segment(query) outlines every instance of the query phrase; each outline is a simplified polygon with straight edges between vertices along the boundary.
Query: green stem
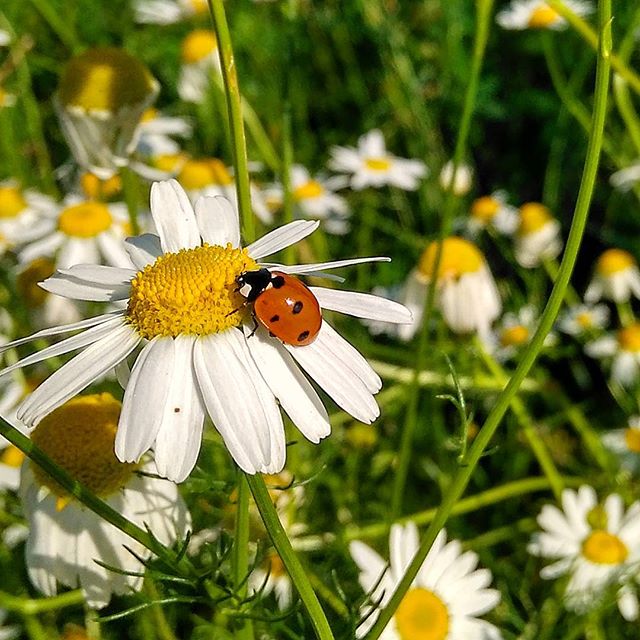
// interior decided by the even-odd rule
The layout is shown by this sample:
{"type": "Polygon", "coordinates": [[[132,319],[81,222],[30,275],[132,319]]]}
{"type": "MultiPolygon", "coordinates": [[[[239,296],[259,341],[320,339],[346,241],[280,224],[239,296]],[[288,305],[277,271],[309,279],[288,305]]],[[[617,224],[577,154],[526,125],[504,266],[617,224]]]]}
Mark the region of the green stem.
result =
{"type": "Polygon", "coordinates": [[[139,185],[138,176],[128,167],[122,167],[120,174],[122,181],[124,198],[127,206],[131,228],[132,235],[140,235],[140,230],[138,219],[138,214],[140,198],[139,185]]]}
{"type": "Polygon", "coordinates": [[[309,615],[318,640],[333,640],[333,635],[323,610],[304,570],[292,547],[285,531],[279,519],[263,478],[260,474],[246,476],[250,488],[266,529],[296,588],[309,615]]]}
{"type": "Polygon", "coordinates": [[[29,614],[23,614],[23,620],[25,629],[30,640],[50,640],[50,634],[45,629],[35,615],[29,614]]]}
{"type": "MultiPolygon", "coordinates": [[[[235,534],[232,558],[232,567],[235,589],[239,598],[243,599],[247,592],[247,579],[249,568],[248,546],[249,542],[249,489],[244,474],[239,474],[238,485],[238,493],[236,510],[235,534]]],[[[236,632],[238,640],[252,640],[254,636],[252,621],[244,618],[236,632]]]]}
{"type": "Polygon", "coordinates": [[[56,596],[38,599],[24,598],[1,592],[0,593],[0,607],[26,615],[33,615],[46,612],[53,611],[70,606],[75,606],[82,605],[85,600],[82,590],[78,589],[72,591],[66,592],[56,596]]]}
{"type": "MultiPolygon", "coordinates": [[[[285,100],[283,116],[282,149],[282,157],[281,178],[283,194],[283,214],[282,221],[284,225],[294,220],[294,200],[291,185],[291,167],[293,163],[292,129],[291,106],[288,97],[285,100]]],[[[295,264],[295,245],[291,245],[284,250],[284,264],[295,264]]]]}
{"type": "MultiPolygon", "coordinates": [[[[410,461],[414,434],[418,419],[419,395],[419,377],[425,366],[427,358],[430,319],[434,305],[437,282],[437,275],[442,255],[443,240],[450,232],[454,209],[458,200],[451,188],[446,192],[444,208],[439,236],[440,240],[432,269],[432,276],[426,298],[415,368],[410,386],[409,403],[401,439],[398,465],[394,479],[390,513],[392,519],[398,516],[401,511],[410,461]]],[[[466,89],[460,125],[453,160],[453,167],[451,183],[455,184],[456,174],[464,156],[478,89],[480,75],[490,28],[493,0],[477,0],[477,7],[475,39],[469,82],[466,89]]]]}
{"type": "Polygon", "coordinates": [[[255,237],[255,223],[251,205],[249,174],[245,135],[243,123],[242,105],[231,38],[225,12],[223,0],[208,0],[209,7],[217,38],[220,61],[230,119],[230,127],[233,146],[233,158],[235,174],[235,180],[242,230],[245,242],[252,242],[255,237]]]}
{"type": "Polygon", "coordinates": [[[628,89],[627,83],[619,76],[615,76],[613,82],[613,92],[617,107],[621,117],[624,122],[630,138],[635,148],[636,155],[640,155],[640,121],[633,105],[628,89]]]}
{"type": "Polygon", "coordinates": [[[445,525],[449,516],[468,484],[474,470],[497,429],[521,383],[534,364],[561,306],[569,280],[575,264],[585,227],[592,196],[600,157],[607,106],[611,59],[611,0],[602,0],[599,4],[599,41],[592,127],[579,191],[570,232],[558,276],[536,331],[529,345],[522,355],[518,366],[507,386],[497,399],[493,408],[470,448],[465,465],[459,468],[435,516],[423,538],[416,554],[388,603],[367,635],[367,640],[379,638],[397,609],[423,563],[438,533],[445,525]]]}
{"type": "Polygon", "coordinates": [[[47,0],[30,0],[31,3],[44,19],[60,40],[74,54],[79,52],[81,48],[73,25],[64,18],[62,13],[47,0]]]}
{"type": "MultiPolygon", "coordinates": [[[[156,633],[160,640],[178,640],[167,620],[162,605],[158,604],[155,604],[149,609],[153,620],[156,633]]],[[[157,601],[161,599],[160,595],[153,581],[149,577],[145,577],[145,589],[152,601],[157,601]]]]}
{"type": "MultiPolygon", "coordinates": [[[[552,283],[555,283],[559,270],[559,265],[557,259],[547,259],[542,262],[544,269],[552,283]]],[[[577,305],[581,303],[581,299],[570,283],[569,283],[565,292],[565,301],[567,305],[577,305]]]]}

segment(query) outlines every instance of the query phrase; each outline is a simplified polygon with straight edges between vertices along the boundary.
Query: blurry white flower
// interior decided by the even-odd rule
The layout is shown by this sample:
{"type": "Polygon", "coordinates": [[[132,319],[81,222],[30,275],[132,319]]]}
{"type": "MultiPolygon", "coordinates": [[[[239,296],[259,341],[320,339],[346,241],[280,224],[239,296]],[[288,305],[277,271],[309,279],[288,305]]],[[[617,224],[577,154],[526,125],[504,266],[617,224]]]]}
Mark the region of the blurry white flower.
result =
{"type": "MultiPolygon", "coordinates": [[[[509,6],[499,12],[496,17],[496,21],[501,27],[511,30],[538,29],[548,29],[559,30],[567,27],[567,21],[545,2],[540,0],[512,0],[509,6]]],[[[593,3],[586,0],[564,0],[563,5],[579,16],[585,16],[593,12],[593,3]]]]}
{"type": "Polygon", "coordinates": [[[615,429],[608,431],[601,436],[602,442],[604,446],[618,456],[621,466],[631,472],[636,472],[640,471],[640,416],[635,415],[628,418],[628,427],[620,429],[615,429]]]}
{"type": "Polygon", "coordinates": [[[369,186],[378,187],[388,185],[407,190],[416,190],[419,186],[419,180],[427,175],[426,165],[420,160],[410,160],[399,158],[386,152],[385,142],[381,131],[376,129],[360,137],[358,141],[358,148],[335,146],[330,151],[332,157],[328,165],[334,171],[352,174],[350,178],[350,187],[356,190],[361,190],[369,186]]]}
{"type": "Polygon", "coordinates": [[[614,173],[610,177],[610,184],[615,188],[624,191],[631,189],[634,185],[640,181],[640,161],[637,161],[632,164],[614,173]]]}
{"type": "Polygon", "coordinates": [[[518,227],[519,221],[518,212],[516,208],[507,203],[507,194],[503,191],[496,191],[490,195],[478,198],[472,203],[468,225],[469,231],[473,234],[487,227],[495,228],[498,232],[507,235],[512,235],[518,227]]]}
{"type": "Polygon", "coordinates": [[[558,320],[558,328],[565,333],[574,336],[578,336],[596,330],[604,329],[608,322],[610,316],[608,307],[602,304],[592,305],[578,304],[571,306],[562,313],[558,320]]]}
{"type": "Polygon", "coordinates": [[[192,133],[192,126],[186,118],[163,116],[156,108],[148,108],[143,114],[136,133],[137,139],[136,153],[148,158],[154,158],[158,156],[165,156],[179,154],[181,150],[180,145],[171,137],[189,138],[192,133]]]}
{"type": "MultiPolygon", "coordinates": [[[[453,187],[453,191],[456,196],[465,196],[469,191],[473,183],[473,169],[468,165],[463,163],[458,166],[453,187]]],[[[449,191],[453,175],[453,161],[449,160],[442,168],[439,178],[440,185],[444,191],[449,191]]]]}
{"type": "Polygon", "coordinates": [[[526,268],[532,268],[538,266],[542,261],[557,257],[561,251],[563,245],[560,236],[560,223],[553,218],[548,208],[539,203],[529,202],[521,206],[519,210],[519,219],[514,241],[514,249],[516,259],[520,265],[526,268]]]}
{"type": "Polygon", "coordinates": [[[601,299],[608,299],[618,303],[627,302],[632,295],[640,299],[640,273],[637,262],[631,253],[621,249],[612,248],[605,251],[601,254],[596,263],[593,277],[585,293],[585,301],[590,302],[595,302],[601,299]]]}
{"type": "Polygon", "coordinates": [[[218,53],[217,41],[214,32],[206,29],[199,29],[193,31],[186,36],[182,43],[181,52],[181,60],[182,64],[177,87],[178,93],[182,100],[193,103],[200,103],[205,100],[208,88],[212,80],[212,73],[220,71],[220,63],[218,53]]]}
{"type": "Polygon", "coordinates": [[[618,330],[614,335],[608,334],[585,345],[585,353],[594,358],[605,359],[612,358],[611,371],[611,379],[626,387],[633,385],[636,381],[640,372],[640,323],[635,323],[618,330]]]}
{"type": "Polygon", "coordinates": [[[135,22],[145,24],[155,24],[164,25],[173,24],[195,16],[203,16],[208,14],[208,7],[207,0],[134,0],[134,18],[135,22]]]}
{"type": "MultiPolygon", "coordinates": [[[[538,325],[539,313],[532,305],[525,305],[516,313],[511,312],[505,313],[488,342],[487,346],[497,360],[504,361],[516,356],[522,348],[527,345],[533,336],[538,325]]],[[[544,345],[548,347],[556,343],[558,337],[550,331],[545,338],[544,345]]]]}

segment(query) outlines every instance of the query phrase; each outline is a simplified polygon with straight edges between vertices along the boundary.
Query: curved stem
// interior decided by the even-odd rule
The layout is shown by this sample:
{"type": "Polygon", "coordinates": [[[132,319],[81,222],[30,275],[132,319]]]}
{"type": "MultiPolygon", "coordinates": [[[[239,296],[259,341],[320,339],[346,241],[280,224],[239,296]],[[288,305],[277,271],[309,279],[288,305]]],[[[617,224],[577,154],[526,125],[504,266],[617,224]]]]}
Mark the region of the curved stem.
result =
{"type": "Polygon", "coordinates": [[[15,611],[27,615],[32,615],[56,610],[71,606],[82,605],[85,601],[84,595],[80,589],[76,589],[56,596],[37,599],[28,598],[24,598],[1,592],[0,593],[0,607],[11,611],[15,611]]]}
{"type": "Polygon", "coordinates": [[[442,502],[421,542],[420,547],[388,603],[367,635],[367,640],[374,640],[380,637],[410,587],[427,555],[438,533],[444,526],[455,505],[467,486],[472,474],[507,410],[521,383],[535,362],[560,308],[575,264],[585,227],[594,187],[601,149],[607,105],[611,62],[611,0],[602,0],[599,4],[599,43],[592,125],[586,159],[572,223],[564,255],[557,278],[537,329],[517,368],[505,389],[500,395],[469,450],[465,466],[459,468],[442,502]]]}

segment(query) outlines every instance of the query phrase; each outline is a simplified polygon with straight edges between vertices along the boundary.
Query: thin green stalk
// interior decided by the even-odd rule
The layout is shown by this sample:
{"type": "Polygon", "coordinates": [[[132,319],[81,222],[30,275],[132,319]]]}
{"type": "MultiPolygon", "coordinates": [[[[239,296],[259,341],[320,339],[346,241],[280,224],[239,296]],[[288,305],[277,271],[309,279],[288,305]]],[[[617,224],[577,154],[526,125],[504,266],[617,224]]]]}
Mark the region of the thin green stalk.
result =
{"type": "Polygon", "coordinates": [[[599,41],[592,127],[579,191],[570,232],[557,279],[541,318],[539,326],[527,348],[522,355],[520,362],[507,386],[497,399],[493,408],[470,448],[465,464],[459,468],[412,561],[385,608],[381,612],[366,638],[372,640],[379,638],[397,609],[423,563],[438,533],[445,525],[449,516],[468,484],[474,470],[497,429],[521,383],[534,364],[561,306],[569,280],[575,264],[585,227],[592,196],[601,152],[607,105],[611,60],[611,0],[602,0],[599,4],[599,41]]]}
{"type": "Polygon", "coordinates": [[[33,615],[51,611],[55,611],[70,606],[75,606],[82,605],[85,600],[83,593],[79,588],[56,596],[38,599],[26,598],[0,592],[0,607],[12,611],[27,615],[33,615]]]}
{"type": "Polygon", "coordinates": [[[209,7],[218,43],[218,49],[230,120],[230,127],[233,146],[233,161],[235,173],[235,180],[242,231],[245,242],[252,242],[255,237],[255,223],[251,205],[249,175],[245,133],[243,124],[242,103],[238,82],[232,44],[224,7],[224,0],[208,0],[209,7]]]}
{"type": "Polygon", "coordinates": [[[35,9],[41,15],[63,44],[74,54],[80,52],[81,46],[73,25],[64,17],[62,13],[47,0],[30,0],[35,9]]]}
{"type": "Polygon", "coordinates": [[[635,148],[636,155],[640,155],[640,122],[629,93],[627,83],[619,76],[614,76],[613,83],[613,92],[617,108],[625,125],[630,138],[635,148]]]}
{"type": "MultiPolygon", "coordinates": [[[[167,620],[162,605],[158,604],[154,604],[150,609],[150,613],[153,619],[156,632],[160,640],[178,640],[167,620]]],[[[160,595],[153,581],[149,577],[145,577],[145,589],[152,601],[160,600],[160,595]]]]}
{"type": "Polygon", "coordinates": [[[25,629],[30,640],[51,640],[50,634],[42,625],[36,616],[31,614],[23,614],[23,620],[25,629]]]}
{"type": "MultiPolygon", "coordinates": [[[[547,259],[542,262],[543,267],[553,284],[556,280],[558,275],[559,267],[558,260],[554,258],[552,259],[547,259]]],[[[570,283],[568,284],[565,294],[565,301],[567,305],[577,305],[581,303],[580,297],[570,283]]]]}
{"type": "MultiPolygon", "coordinates": [[[[247,592],[247,578],[249,571],[248,545],[249,541],[249,489],[244,474],[238,474],[238,493],[236,509],[235,534],[232,557],[232,569],[235,588],[239,597],[243,598],[247,592]]],[[[244,618],[236,632],[238,640],[252,640],[254,636],[252,621],[244,618]]]]}
{"type": "MultiPolygon", "coordinates": [[[[444,209],[439,236],[440,240],[432,269],[432,275],[426,299],[414,372],[410,387],[409,402],[404,427],[402,432],[398,465],[394,479],[390,512],[391,519],[396,518],[401,511],[410,461],[414,434],[418,419],[419,393],[419,386],[418,382],[420,374],[425,367],[428,349],[430,317],[434,306],[438,271],[442,255],[443,240],[450,232],[453,215],[457,199],[452,188],[446,192],[444,209]]],[[[476,29],[470,76],[465,95],[460,125],[454,153],[451,184],[455,184],[456,174],[464,156],[476,99],[483,60],[490,29],[493,0],[477,0],[476,29]]]]}
{"type": "MultiPolygon", "coordinates": [[[[283,113],[282,150],[282,156],[281,177],[283,196],[283,215],[282,222],[285,224],[294,220],[294,200],[291,183],[291,168],[293,161],[292,128],[291,107],[289,99],[286,97],[283,113]]],[[[284,250],[284,264],[295,264],[295,245],[291,245],[284,250]]]]}
{"type": "Polygon", "coordinates": [[[266,486],[263,477],[259,474],[246,476],[250,488],[266,529],[295,586],[310,617],[316,635],[319,640],[333,640],[333,635],[323,610],[314,592],[307,575],[295,553],[281,523],[266,486]]]}
{"type": "Polygon", "coordinates": [[[120,174],[122,179],[123,193],[128,212],[132,235],[140,235],[140,229],[138,221],[138,216],[140,196],[138,176],[128,167],[122,167],[120,174]]]}

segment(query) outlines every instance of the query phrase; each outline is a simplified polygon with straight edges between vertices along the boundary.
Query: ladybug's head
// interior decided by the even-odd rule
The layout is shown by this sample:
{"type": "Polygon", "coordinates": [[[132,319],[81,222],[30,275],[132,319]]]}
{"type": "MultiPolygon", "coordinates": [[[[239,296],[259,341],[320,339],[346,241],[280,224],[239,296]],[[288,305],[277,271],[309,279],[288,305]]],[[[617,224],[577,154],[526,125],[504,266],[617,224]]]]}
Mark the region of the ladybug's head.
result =
{"type": "Polygon", "coordinates": [[[254,271],[248,271],[241,274],[237,277],[237,281],[239,289],[239,293],[249,302],[254,302],[257,298],[268,286],[271,282],[272,278],[271,272],[264,267],[254,271]]]}

